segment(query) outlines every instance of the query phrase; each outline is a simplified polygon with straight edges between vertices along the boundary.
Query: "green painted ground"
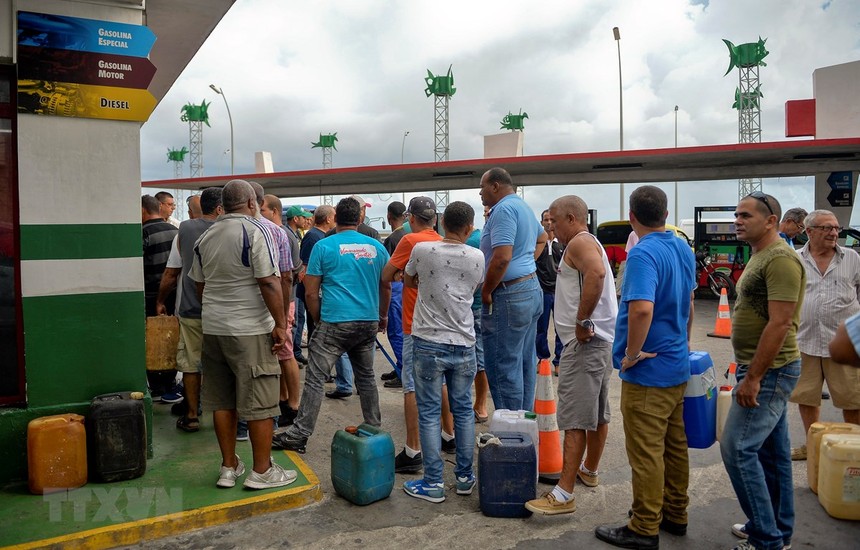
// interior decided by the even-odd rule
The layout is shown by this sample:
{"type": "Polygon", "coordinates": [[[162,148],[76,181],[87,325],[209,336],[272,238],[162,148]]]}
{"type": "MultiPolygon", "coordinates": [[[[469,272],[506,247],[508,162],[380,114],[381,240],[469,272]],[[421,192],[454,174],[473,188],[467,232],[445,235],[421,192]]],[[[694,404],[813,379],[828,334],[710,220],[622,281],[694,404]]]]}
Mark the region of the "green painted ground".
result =
{"type": "MultiPolygon", "coordinates": [[[[273,495],[279,498],[284,492],[295,493],[313,485],[285,452],[273,451],[274,459],[285,468],[297,470],[299,478],[292,484],[283,488],[260,491],[245,490],[241,486],[244,476],[233,489],[220,489],[215,486],[220,465],[220,457],[210,415],[205,415],[199,432],[190,434],[177,430],[169,405],[155,404],[153,413],[155,457],[148,461],[146,474],[139,479],[113,483],[90,483],[78,489],[43,496],[30,494],[26,484],[9,485],[0,489],[0,547],[52,538],[130,522],[150,519],[210,506],[273,495]]],[[[249,471],[251,462],[251,450],[249,442],[237,442],[237,451],[249,471]]]]}

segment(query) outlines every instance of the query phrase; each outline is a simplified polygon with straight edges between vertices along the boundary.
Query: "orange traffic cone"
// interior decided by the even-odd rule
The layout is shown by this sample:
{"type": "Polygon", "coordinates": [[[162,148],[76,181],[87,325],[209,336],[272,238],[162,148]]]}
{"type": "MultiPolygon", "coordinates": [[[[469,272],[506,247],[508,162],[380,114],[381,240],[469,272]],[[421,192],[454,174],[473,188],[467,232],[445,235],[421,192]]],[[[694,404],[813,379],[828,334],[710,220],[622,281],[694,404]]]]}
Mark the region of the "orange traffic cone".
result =
{"type": "Polygon", "coordinates": [[[554,483],[559,480],[563,465],[561,441],[556,415],[556,403],[553,382],[552,370],[548,359],[542,359],[539,363],[536,385],[536,396],[534,404],[534,411],[537,415],[539,434],[538,469],[540,481],[547,483],[554,483]]]}
{"type": "Polygon", "coordinates": [[[707,336],[727,339],[731,337],[732,326],[728,301],[727,292],[725,288],[722,288],[720,298],[714,332],[706,334],[707,336]]]}

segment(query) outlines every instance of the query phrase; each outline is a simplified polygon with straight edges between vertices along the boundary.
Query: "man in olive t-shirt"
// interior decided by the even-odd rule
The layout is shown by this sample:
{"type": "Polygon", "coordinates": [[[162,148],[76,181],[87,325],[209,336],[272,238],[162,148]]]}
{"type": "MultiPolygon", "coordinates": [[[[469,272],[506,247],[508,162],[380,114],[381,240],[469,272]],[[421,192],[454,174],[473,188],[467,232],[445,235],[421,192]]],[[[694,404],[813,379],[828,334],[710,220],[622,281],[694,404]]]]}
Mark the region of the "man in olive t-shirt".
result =
{"type": "Polygon", "coordinates": [[[753,254],[738,283],[732,340],[736,358],[738,383],[721,440],[721,453],[728,474],[741,506],[748,519],[746,523],[733,525],[732,532],[755,548],[782,548],[791,544],[794,521],[793,484],[787,416],[787,400],[797,383],[800,371],[800,357],[796,336],[805,288],[805,271],[797,254],[778,234],[781,209],[775,197],[756,191],[739,201],[735,212],[737,238],[750,243],[753,254]]]}

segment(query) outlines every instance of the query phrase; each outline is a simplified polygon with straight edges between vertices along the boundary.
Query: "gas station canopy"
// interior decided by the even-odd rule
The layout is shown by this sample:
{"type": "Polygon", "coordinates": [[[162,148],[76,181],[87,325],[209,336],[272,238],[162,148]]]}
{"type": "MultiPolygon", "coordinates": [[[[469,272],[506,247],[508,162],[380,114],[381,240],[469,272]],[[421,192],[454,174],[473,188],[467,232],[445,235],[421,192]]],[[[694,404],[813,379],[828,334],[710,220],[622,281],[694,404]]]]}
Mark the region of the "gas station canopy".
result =
{"type": "Polygon", "coordinates": [[[720,180],[806,176],[827,172],[860,170],[860,138],[844,138],[686,147],[661,149],[576,153],[357,167],[161,180],[142,182],[143,187],[197,190],[212,186],[222,186],[234,178],[257,181],[270,193],[282,197],[368,193],[412,192],[445,189],[450,190],[476,188],[484,171],[495,166],[504,167],[510,172],[516,184],[527,186],[720,180]]]}

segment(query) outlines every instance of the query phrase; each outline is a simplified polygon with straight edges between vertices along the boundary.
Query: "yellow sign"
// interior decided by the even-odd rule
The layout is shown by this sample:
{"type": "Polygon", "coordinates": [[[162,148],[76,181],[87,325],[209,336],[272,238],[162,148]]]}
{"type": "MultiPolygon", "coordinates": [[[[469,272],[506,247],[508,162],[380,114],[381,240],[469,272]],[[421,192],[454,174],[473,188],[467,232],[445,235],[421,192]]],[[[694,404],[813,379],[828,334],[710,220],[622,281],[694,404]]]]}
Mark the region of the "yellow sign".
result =
{"type": "Polygon", "coordinates": [[[148,90],[140,89],[100,86],[38,80],[18,80],[18,111],[23,112],[60,116],[146,122],[156,105],[156,100],[148,90]]]}

